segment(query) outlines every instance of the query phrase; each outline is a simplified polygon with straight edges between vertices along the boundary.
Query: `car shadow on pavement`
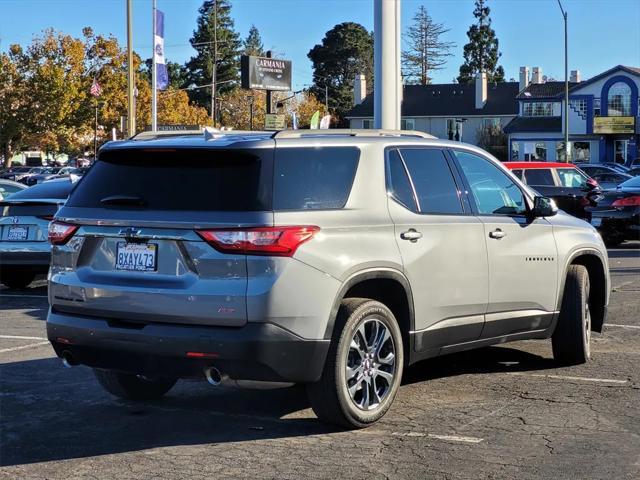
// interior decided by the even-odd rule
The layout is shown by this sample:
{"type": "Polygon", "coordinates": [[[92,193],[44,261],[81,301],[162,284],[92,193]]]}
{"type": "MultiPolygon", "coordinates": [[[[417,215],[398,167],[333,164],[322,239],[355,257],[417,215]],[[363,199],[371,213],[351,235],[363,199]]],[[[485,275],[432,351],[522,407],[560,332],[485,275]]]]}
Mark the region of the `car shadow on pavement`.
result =
{"type": "MultiPolygon", "coordinates": [[[[251,388],[237,388],[231,380],[230,386],[212,387],[204,382],[181,381],[163,400],[144,404],[122,401],[110,396],[99,387],[90,369],[83,367],[64,370],[57,359],[48,358],[10,363],[0,365],[2,400],[2,414],[0,418],[0,466],[7,466],[146,450],[161,447],[229,443],[323,434],[339,431],[316,420],[312,413],[303,387],[259,384],[251,388]]],[[[442,377],[473,373],[538,370],[556,367],[552,360],[511,348],[491,347],[476,351],[454,354],[422,362],[405,370],[403,384],[410,384],[442,377]]]]}
{"type": "Polygon", "coordinates": [[[551,369],[557,369],[559,365],[554,360],[513,348],[501,346],[491,346],[485,348],[452,354],[421,361],[407,368],[403,376],[403,384],[409,384],[441,378],[467,374],[481,373],[522,372],[551,369]]]}
{"type": "Polygon", "coordinates": [[[261,388],[213,387],[204,382],[180,381],[165,398],[153,403],[132,403],[116,399],[102,391],[89,368],[77,367],[70,370],[62,368],[58,359],[47,358],[0,365],[2,412],[0,419],[0,466],[7,466],[139,451],[162,447],[225,443],[323,434],[340,430],[318,422],[310,412],[304,388],[295,386],[261,388]],[[282,418],[294,413],[295,418],[282,418]]]}

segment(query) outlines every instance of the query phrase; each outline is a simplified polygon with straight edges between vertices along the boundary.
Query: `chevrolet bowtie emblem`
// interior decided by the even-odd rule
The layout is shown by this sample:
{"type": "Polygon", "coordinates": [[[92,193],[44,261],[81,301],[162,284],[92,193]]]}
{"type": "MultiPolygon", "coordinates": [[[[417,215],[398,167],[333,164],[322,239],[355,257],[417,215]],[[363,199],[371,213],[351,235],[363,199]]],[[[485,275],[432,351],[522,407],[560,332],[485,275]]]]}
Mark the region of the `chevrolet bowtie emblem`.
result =
{"type": "Polygon", "coordinates": [[[128,237],[135,237],[140,235],[142,231],[133,227],[127,227],[129,228],[122,229],[119,231],[119,235],[122,235],[128,237]]]}

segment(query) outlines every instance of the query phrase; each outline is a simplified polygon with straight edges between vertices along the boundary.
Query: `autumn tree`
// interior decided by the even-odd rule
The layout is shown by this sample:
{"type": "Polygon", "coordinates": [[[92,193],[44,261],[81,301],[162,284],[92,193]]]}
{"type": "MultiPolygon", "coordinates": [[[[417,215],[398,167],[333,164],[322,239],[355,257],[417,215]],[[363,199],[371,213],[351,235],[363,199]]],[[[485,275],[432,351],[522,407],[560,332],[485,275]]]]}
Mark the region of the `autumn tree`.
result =
{"type": "MultiPolygon", "coordinates": [[[[234,23],[231,17],[231,5],[229,0],[205,0],[199,10],[199,15],[197,21],[197,27],[190,40],[191,44],[198,53],[188,61],[186,65],[188,72],[188,83],[200,86],[211,84],[213,71],[214,55],[216,62],[216,69],[217,91],[221,93],[232,89],[237,85],[239,78],[239,55],[241,48],[241,41],[238,33],[234,28],[234,23]]],[[[202,107],[210,108],[212,93],[211,88],[202,88],[189,91],[189,97],[202,107]]]]}
{"type": "Polygon", "coordinates": [[[318,98],[325,99],[325,85],[328,89],[329,110],[342,121],[347,112],[353,107],[353,86],[356,74],[365,74],[368,79],[373,79],[373,36],[362,25],[351,22],[346,22],[335,26],[327,32],[321,43],[316,45],[309,51],[308,56],[313,65],[313,85],[311,92],[318,98]]]}
{"type": "Polygon", "coordinates": [[[447,61],[447,58],[452,56],[451,49],[455,47],[455,43],[443,41],[440,37],[450,31],[442,23],[438,23],[433,20],[424,6],[420,6],[413,19],[413,23],[409,27],[405,35],[407,48],[402,53],[403,74],[409,83],[424,85],[431,83],[431,72],[443,69],[447,61]]]}
{"type": "Polygon", "coordinates": [[[482,71],[487,73],[488,82],[504,82],[504,71],[503,67],[497,65],[501,54],[499,51],[499,43],[494,30],[491,26],[490,9],[487,5],[487,0],[476,0],[473,14],[477,22],[471,25],[467,33],[469,41],[464,47],[464,64],[460,66],[460,70],[458,78],[458,83],[469,83],[473,81],[475,74],[482,71]]]}

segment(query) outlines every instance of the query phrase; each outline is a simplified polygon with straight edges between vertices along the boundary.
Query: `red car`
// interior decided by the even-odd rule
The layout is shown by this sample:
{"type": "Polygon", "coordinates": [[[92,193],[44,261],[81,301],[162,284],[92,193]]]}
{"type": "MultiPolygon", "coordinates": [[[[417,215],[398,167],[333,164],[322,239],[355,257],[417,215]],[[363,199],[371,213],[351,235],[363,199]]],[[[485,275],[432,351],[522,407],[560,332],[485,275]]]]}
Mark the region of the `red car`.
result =
{"type": "Polygon", "coordinates": [[[595,206],[597,198],[601,191],[598,183],[577,167],[570,163],[546,162],[505,162],[504,165],[508,168],[525,183],[544,196],[554,199],[559,208],[577,217],[589,220],[591,215],[586,211],[584,207],[595,206]]]}

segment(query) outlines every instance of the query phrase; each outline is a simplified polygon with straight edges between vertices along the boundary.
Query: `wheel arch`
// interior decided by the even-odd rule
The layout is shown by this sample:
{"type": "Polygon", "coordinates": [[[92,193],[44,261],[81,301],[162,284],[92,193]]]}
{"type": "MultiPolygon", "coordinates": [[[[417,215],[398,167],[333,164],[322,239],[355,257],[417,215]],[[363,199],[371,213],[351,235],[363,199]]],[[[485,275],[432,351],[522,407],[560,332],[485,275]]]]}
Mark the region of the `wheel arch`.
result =
{"type": "Polygon", "coordinates": [[[606,261],[603,260],[601,252],[594,249],[584,249],[571,254],[564,268],[564,273],[560,280],[559,293],[557,306],[558,312],[561,308],[562,302],[568,270],[571,265],[582,265],[587,269],[591,286],[589,306],[592,316],[592,330],[598,332],[602,332],[603,327],[606,316],[609,283],[606,268],[606,261]]]}
{"type": "Polygon", "coordinates": [[[409,332],[414,329],[414,306],[413,297],[409,281],[401,272],[393,269],[381,268],[383,269],[373,269],[357,272],[345,281],[339,291],[334,301],[325,333],[324,339],[332,339],[335,322],[342,300],[346,298],[359,297],[368,298],[379,301],[387,306],[392,312],[398,322],[403,338],[405,362],[409,360],[410,346],[409,332]]]}

